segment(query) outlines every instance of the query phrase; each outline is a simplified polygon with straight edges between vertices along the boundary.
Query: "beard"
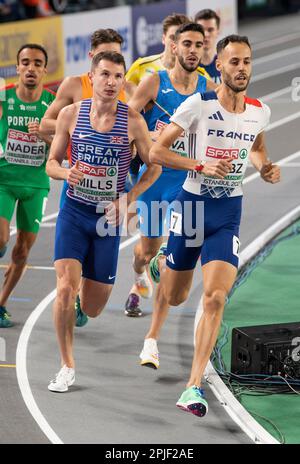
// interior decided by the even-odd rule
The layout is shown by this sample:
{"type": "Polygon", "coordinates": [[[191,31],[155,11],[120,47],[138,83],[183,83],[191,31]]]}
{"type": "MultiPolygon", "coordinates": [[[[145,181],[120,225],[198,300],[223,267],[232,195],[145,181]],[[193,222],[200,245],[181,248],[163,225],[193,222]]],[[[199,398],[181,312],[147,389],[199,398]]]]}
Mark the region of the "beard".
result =
{"type": "Polygon", "coordinates": [[[246,82],[246,83],[241,86],[237,86],[234,82],[232,78],[229,74],[225,73],[224,74],[222,77],[222,79],[225,85],[229,87],[234,93],[238,93],[242,92],[246,90],[249,84],[250,78],[252,76],[247,77],[246,82]]]}
{"type": "Polygon", "coordinates": [[[184,58],[180,55],[178,55],[178,60],[180,64],[184,70],[191,73],[195,71],[198,67],[200,63],[200,60],[194,64],[187,64],[184,60],[184,58]]]}
{"type": "Polygon", "coordinates": [[[27,89],[32,90],[36,88],[37,86],[37,84],[35,83],[26,83],[24,84],[27,89]]]}

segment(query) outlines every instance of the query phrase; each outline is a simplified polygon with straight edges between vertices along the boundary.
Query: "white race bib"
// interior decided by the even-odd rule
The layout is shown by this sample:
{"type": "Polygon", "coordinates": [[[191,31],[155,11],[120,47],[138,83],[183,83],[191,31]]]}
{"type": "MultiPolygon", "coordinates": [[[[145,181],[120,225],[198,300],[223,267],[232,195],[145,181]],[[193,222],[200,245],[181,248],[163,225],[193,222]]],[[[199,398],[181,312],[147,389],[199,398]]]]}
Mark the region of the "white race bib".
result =
{"type": "Polygon", "coordinates": [[[74,187],[74,196],[81,199],[94,203],[99,203],[102,201],[114,201],[117,196],[117,190],[118,168],[117,166],[92,166],[84,162],[80,161],[78,169],[84,173],[84,177],[80,184],[74,187]]]}
{"type": "Polygon", "coordinates": [[[42,165],[46,158],[46,143],[40,140],[36,135],[27,133],[18,130],[8,129],[7,141],[4,155],[7,162],[11,164],[25,165],[34,167],[38,167],[42,165]]]}

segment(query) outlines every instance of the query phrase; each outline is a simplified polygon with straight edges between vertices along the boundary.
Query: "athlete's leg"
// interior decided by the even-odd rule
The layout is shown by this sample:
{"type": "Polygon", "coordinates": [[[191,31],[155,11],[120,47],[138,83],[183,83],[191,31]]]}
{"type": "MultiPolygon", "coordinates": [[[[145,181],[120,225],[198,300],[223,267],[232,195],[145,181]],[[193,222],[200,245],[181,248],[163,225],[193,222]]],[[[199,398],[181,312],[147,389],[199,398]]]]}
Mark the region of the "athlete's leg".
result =
{"type": "Polygon", "coordinates": [[[148,237],[142,236],[134,249],[134,256],[133,267],[135,275],[135,282],[130,291],[125,307],[125,314],[129,316],[137,316],[143,314],[139,308],[139,295],[148,298],[152,297],[152,285],[147,272],[148,265],[151,259],[157,252],[163,240],[163,237],[148,237]]]}
{"type": "Polygon", "coordinates": [[[8,299],[13,290],[22,276],[25,270],[28,256],[31,249],[36,239],[37,235],[31,232],[21,231],[23,230],[17,230],[17,236],[15,245],[12,251],[11,262],[8,268],[5,273],[3,286],[0,295],[0,306],[5,306],[8,299]]]}
{"type": "Polygon", "coordinates": [[[80,296],[82,311],[83,309],[84,313],[93,318],[99,316],[106,304],[109,298],[113,288],[113,285],[92,280],[86,278],[82,278],[80,296]]]}
{"type": "MultiPolygon", "coordinates": [[[[125,305],[125,314],[129,316],[140,316],[142,313],[139,307],[139,295],[145,298],[151,298],[153,289],[152,285],[147,273],[147,267],[150,260],[156,253],[162,242],[163,229],[164,205],[160,209],[159,204],[164,183],[162,175],[150,188],[139,197],[137,206],[139,217],[141,237],[139,243],[135,246],[134,253],[134,263],[135,283],[132,287],[125,305]]],[[[139,175],[143,174],[145,168],[143,167],[140,171],[139,175]]]]}
{"type": "Polygon", "coordinates": [[[210,261],[202,267],[203,275],[204,298],[203,301],[203,313],[196,330],[194,355],[191,372],[187,387],[194,385],[200,386],[202,377],[206,366],[216,342],[217,339],[225,305],[226,297],[231,289],[236,277],[237,269],[234,265],[223,261],[210,261]]]}
{"type": "Polygon", "coordinates": [[[2,217],[0,217],[0,257],[4,256],[5,250],[6,250],[6,246],[9,240],[10,232],[10,223],[6,218],[2,217]]]}
{"type": "Polygon", "coordinates": [[[77,259],[60,259],[55,262],[55,266],[57,278],[57,296],[55,300],[53,309],[54,323],[60,350],[62,367],[65,365],[70,368],[74,368],[73,345],[73,334],[75,318],[74,305],[77,292],[81,277],[81,273],[82,265],[77,259]]]}
{"type": "Polygon", "coordinates": [[[13,215],[14,209],[15,208],[16,198],[14,192],[10,187],[4,185],[0,187],[0,258],[3,257],[6,251],[10,235],[10,222],[13,215]]]}

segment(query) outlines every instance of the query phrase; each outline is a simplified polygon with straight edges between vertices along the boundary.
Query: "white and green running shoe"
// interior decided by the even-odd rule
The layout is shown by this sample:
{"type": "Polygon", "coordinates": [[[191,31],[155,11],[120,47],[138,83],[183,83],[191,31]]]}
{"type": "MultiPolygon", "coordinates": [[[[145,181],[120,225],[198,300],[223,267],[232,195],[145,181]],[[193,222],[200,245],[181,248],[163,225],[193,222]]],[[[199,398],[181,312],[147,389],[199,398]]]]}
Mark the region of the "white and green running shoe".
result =
{"type": "Polygon", "coordinates": [[[8,328],[13,326],[13,324],[10,318],[11,316],[7,311],[5,307],[4,306],[0,306],[0,328],[8,328]]]}
{"type": "Polygon", "coordinates": [[[88,320],[88,316],[82,311],[81,307],[80,298],[78,294],[76,297],[75,303],[75,307],[76,321],[75,323],[76,327],[82,327],[87,324],[88,320]]]}
{"type": "Polygon", "coordinates": [[[204,417],[208,410],[208,406],[207,402],[204,397],[204,391],[200,388],[196,386],[191,386],[184,391],[176,404],[176,406],[185,411],[193,414],[199,417],[204,417]]]}
{"type": "Polygon", "coordinates": [[[165,255],[165,253],[167,249],[167,243],[163,243],[160,247],[157,253],[151,260],[149,264],[149,270],[150,276],[153,281],[153,282],[158,283],[160,282],[160,273],[158,265],[158,260],[160,256],[165,255]]]}

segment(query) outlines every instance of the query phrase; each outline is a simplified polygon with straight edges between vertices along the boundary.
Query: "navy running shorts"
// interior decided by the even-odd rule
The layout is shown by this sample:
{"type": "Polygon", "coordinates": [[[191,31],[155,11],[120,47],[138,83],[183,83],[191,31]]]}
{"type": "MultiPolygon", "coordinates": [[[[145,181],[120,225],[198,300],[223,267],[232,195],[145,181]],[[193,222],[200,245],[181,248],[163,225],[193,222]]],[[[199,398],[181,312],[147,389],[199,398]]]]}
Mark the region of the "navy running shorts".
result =
{"type": "Polygon", "coordinates": [[[82,265],[82,276],[88,279],[107,284],[114,284],[116,274],[120,239],[120,228],[108,227],[104,217],[104,213],[100,214],[96,212],[96,207],[83,204],[72,199],[66,196],[63,206],[59,213],[56,226],[55,243],[54,261],[65,259],[77,259],[82,265]]]}
{"type": "Polygon", "coordinates": [[[239,229],[241,217],[242,205],[242,196],[221,198],[217,199],[193,194],[182,189],[175,202],[171,215],[169,239],[166,254],[168,267],[177,271],[190,270],[194,269],[200,254],[202,265],[215,260],[225,261],[238,268],[240,240],[239,239],[239,229]]]}

